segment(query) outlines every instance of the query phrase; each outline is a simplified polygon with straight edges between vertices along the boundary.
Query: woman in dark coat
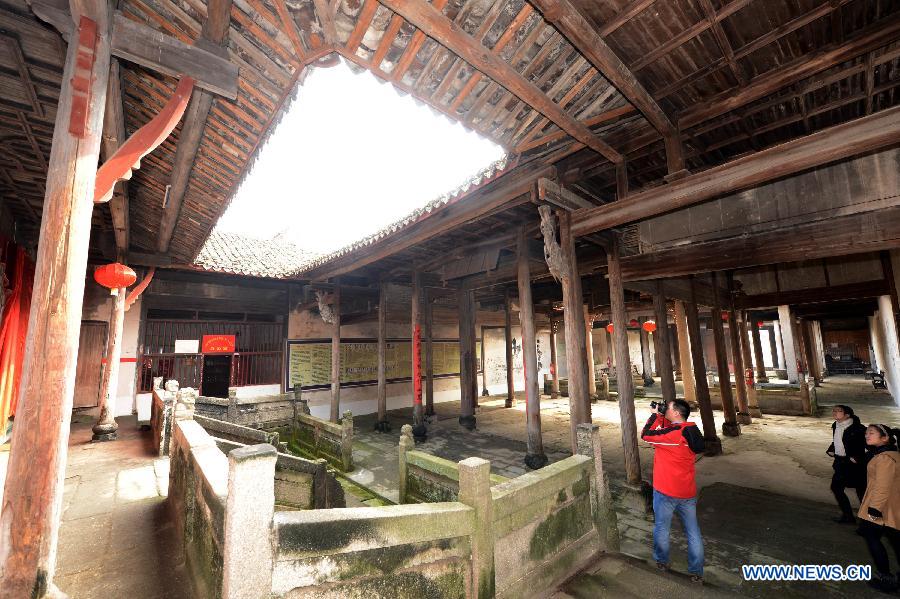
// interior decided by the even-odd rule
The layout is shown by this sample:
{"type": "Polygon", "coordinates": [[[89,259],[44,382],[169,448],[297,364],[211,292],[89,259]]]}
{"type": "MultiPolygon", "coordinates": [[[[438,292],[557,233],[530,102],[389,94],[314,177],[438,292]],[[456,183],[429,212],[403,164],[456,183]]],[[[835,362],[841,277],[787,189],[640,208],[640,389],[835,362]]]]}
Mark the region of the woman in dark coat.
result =
{"type": "Polygon", "coordinates": [[[826,453],[833,458],[834,473],[831,484],[831,489],[841,510],[841,515],[833,520],[840,523],[854,524],[856,520],[853,515],[852,508],[845,491],[849,487],[854,488],[861,503],[866,489],[865,451],[866,447],[865,434],[866,429],[850,407],[845,405],[835,405],[832,411],[835,420],[832,424],[832,442],[826,453]]]}

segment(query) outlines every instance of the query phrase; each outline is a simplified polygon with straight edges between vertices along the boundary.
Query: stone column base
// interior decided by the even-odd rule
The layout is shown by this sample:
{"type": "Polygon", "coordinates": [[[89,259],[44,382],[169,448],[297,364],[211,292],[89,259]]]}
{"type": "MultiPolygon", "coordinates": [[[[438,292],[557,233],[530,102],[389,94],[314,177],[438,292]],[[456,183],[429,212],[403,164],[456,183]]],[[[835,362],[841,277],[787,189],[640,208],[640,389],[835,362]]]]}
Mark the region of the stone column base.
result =
{"type": "Polygon", "coordinates": [[[653,490],[649,482],[643,481],[640,484],[634,484],[626,483],[622,485],[622,493],[620,497],[620,505],[626,509],[634,513],[652,513],[652,505],[653,490]]]}
{"type": "Polygon", "coordinates": [[[424,424],[420,424],[412,427],[412,433],[414,438],[416,442],[424,442],[427,438],[427,428],[424,424]]]}
{"type": "Polygon", "coordinates": [[[117,440],[118,436],[116,431],[105,433],[94,433],[92,436],[92,442],[101,442],[112,441],[117,440]]]}
{"type": "Polygon", "coordinates": [[[749,411],[750,416],[753,418],[762,418],[763,416],[762,412],[761,412],[760,408],[756,407],[750,407],[748,411],[749,411]]]}
{"type": "Polygon", "coordinates": [[[775,372],[776,378],[781,379],[786,379],[788,378],[788,374],[786,369],[775,369],[775,372]]]}
{"type": "Polygon", "coordinates": [[[459,416],[459,424],[468,430],[475,430],[476,426],[476,417],[473,415],[469,416],[459,416]]]}
{"type": "Polygon", "coordinates": [[[374,431],[386,433],[391,431],[391,424],[386,420],[381,421],[377,421],[374,426],[374,431]]]}
{"type": "Polygon", "coordinates": [[[548,463],[548,459],[546,455],[542,453],[538,454],[526,454],[524,460],[525,465],[531,470],[535,470],[539,469],[543,467],[548,463]]]}
{"type": "Polygon", "coordinates": [[[726,422],[722,424],[722,431],[725,436],[734,437],[739,436],[741,433],[740,426],[737,422],[733,423],[726,422]]]}
{"type": "Polygon", "coordinates": [[[743,413],[739,412],[737,415],[737,420],[738,424],[745,425],[752,424],[752,419],[750,413],[743,413]]]}
{"type": "Polygon", "coordinates": [[[713,456],[720,455],[723,453],[721,441],[718,437],[711,438],[704,437],[705,447],[704,455],[711,457],[713,456]]]}

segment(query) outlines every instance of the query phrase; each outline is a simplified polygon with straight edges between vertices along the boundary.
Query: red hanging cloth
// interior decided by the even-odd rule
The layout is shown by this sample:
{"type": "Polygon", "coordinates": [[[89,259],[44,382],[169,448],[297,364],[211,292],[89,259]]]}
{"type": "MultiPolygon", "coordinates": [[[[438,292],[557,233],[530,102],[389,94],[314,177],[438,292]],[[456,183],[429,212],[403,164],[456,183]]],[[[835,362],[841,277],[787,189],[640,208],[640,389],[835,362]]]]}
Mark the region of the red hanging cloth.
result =
{"type": "Polygon", "coordinates": [[[11,292],[5,303],[0,324],[0,438],[4,437],[9,427],[9,418],[15,414],[27,333],[34,273],[34,266],[22,247],[10,243],[9,248],[15,251],[7,251],[6,272],[11,274],[12,285],[11,292]]]}

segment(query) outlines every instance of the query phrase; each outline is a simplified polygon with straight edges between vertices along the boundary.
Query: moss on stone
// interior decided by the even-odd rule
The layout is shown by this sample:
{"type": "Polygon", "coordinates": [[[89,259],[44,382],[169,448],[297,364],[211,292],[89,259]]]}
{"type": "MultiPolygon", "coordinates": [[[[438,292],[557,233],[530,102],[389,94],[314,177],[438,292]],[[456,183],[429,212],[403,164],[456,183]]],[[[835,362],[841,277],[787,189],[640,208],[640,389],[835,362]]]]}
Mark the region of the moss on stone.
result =
{"type": "Polygon", "coordinates": [[[292,552],[328,552],[335,551],[347,546],[356,539],[371,539],[377,529],[373,523],[365,520],[350,520],[346,521],[295,523],[287,526],[282,526],[279,530],[279,545],[283,551],[292,552]]]}
{"type": "Polygon", "coordinates": [[[407,502],[411,499],[419,503],[449,502],[456,501],[458,496],[456,492],[436,482],[414,474],[410,474],[407,478],[407,502]]]}
{"type": "Polygon", "coordinates": [[[535,560],[540,560],[558,551],[561,545],[568,541],[572,541],[579,538],[584,534],[586,527],[591,526],[590,503],[582,499],[571,503],[550,515],[538,525],[530,540],[529,551],[530,557],[535,560]]]}
{"type": "Polygon", "coordinates": [[[590,478],[588,473],[584,472],[581,478],[572,485],[572,492],[574,497],[585,494],[589,491],[590,485],[590,478]]]}
{"type": "Polygon", "coordinates": [[[567,494],[565,489],[561,489],[558,494],[557,497],[557,502],[558,504],[562,504],[566,502],[568,498],[567,494]]]}

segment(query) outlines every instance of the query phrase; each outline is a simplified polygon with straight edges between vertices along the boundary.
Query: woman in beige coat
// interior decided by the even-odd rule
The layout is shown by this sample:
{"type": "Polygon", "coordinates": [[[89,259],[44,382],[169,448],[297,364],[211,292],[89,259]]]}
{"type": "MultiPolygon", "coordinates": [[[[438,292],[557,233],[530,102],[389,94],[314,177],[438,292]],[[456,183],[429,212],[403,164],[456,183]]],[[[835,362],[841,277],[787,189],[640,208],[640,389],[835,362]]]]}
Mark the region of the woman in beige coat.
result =
{"type": "Polygon", "coordinates": [[[867,489],[858,513],[860,520],[859,534],[864,537],[873,560],[876,571],[870,584],[879,589],[890,593],[898,588],[897,576],[891,574],[888,554],[881,540],[882,536],[887,536],[900,564],[900,502],[900,455],[897,444],[897,431],[881,424],[872,424],[866,430],[865,436],[867,445],[872,451],[867,468],[867,489]]]}

